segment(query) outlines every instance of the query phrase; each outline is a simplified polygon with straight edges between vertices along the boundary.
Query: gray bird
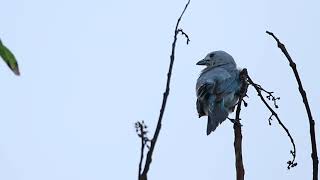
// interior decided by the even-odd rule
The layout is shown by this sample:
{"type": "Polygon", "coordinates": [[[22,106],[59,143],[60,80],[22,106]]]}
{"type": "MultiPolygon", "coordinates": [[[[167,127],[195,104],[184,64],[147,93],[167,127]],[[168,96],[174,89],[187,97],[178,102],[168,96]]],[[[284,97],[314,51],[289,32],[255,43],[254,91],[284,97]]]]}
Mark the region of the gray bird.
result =
{"type": "Polygon", "coordinates": [[[222,123],[228,116],[228,114],[234,111],[234,108],[237,103],[239,96],[240,85],[239,74],[240,70],[237,69],[236,64],[232,56],[227,53],[223,51],[213,51],[207,55],[204,59],[199,61],[196,65],[204,65],[207,67],[202,70],[200,75],[197,81],[196,88],[197,100],[196,104],[199,118],[203,116],[208,116],[207,131],[207,136],[216,129],[218,125],[222,123]]]}

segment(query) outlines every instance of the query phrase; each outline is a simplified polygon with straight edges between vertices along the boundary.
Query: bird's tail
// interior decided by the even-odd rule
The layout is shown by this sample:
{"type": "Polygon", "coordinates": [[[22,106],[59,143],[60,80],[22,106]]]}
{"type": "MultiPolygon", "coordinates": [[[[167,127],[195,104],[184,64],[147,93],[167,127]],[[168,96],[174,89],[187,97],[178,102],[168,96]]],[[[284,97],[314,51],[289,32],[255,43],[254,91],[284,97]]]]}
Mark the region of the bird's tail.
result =
{"type": "Polygon", "coordinates": [[[208,135],[215,130],[218,126],[220,124],[228,117],[228,112],[226,108],[225,109],[223,100],[216,102],[215,98],[214,97],[210,97],[212,98],[209,98],[208,109],[208,118],[207,131],[207,135],[208,135]]]}

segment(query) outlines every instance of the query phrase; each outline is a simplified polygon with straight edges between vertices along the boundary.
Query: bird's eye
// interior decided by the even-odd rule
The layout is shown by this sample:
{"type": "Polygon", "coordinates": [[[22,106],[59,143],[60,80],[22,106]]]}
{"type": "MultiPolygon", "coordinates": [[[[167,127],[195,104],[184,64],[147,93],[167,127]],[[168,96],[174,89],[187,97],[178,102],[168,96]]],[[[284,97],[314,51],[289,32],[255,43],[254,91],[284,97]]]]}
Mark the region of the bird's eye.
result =
{"type": "Polygon", "coordinates": [[[215,54],[210,54],[209,57],[212,58],[213,58],[215,54]]]}

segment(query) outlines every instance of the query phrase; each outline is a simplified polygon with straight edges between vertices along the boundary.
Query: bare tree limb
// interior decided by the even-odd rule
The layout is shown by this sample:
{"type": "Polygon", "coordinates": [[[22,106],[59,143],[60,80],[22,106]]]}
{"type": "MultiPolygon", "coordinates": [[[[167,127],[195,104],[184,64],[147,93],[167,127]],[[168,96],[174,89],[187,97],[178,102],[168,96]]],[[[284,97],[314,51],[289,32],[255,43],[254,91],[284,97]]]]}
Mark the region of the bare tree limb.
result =
{"type": "Polygon", "coordinates": [[[274,111],[266,101],[263,96],[261,92],[262,91],[266,91],[262,89],[260,85],[254,83],[248,74],[248,80],[249,84],[253,86],[257,92],[259,97],[260,97],[262,101],[269,110],[271,113],[271,115],[268,120],[270,125],[270,120],[272,120],[272,117],[275,117],[280,125],[285,131],[287,135],[290,139],[291,143],[293,147],[293,151],[292,149],[290,152],[293,158],[289,161],[286,163],[288,164],[287,168],[289,169],[292,167],[294,167],[298,164],[295,162],[296,154],[296,147],[293,139],[289,131],[282,122],[275,111],[274,111]]]}
{"type": "Polygon", "coordinates": [[[266,33],[273,37],[276,41],[278,46],[286,57],[289,62],[289,64],[292,69],[296,79],[299,88],[298,88],[303,100],[307,113],[309,121],[310,129],[310,136],[312,148],[312,152],[311,155],[313,163],[313,180],[317,180],[318,178],[318,166],[319,162],[317,154],[316,138],[315,133],[315,127],[314,129],[315,122],[313,119],[312,115],[308,101],[306,93],[302,85],[302,83],[300,79],[300,77],[297,70],[296,65],[289,54],[285,47],[285,45],[280,42],[280,41],[272,32],[266,31],[266,33]]]}
{"type": "MultiPolygon", "coordinates": [[[[147,174],[150,168],[150,165],[152,161],[152,157],[157,140],[161,129],[162,120],[166,105],[170,89],[170,85],[172,70],[174,62],[175,54],[175,50],[177,39],[178,34],[180,33],[187,38],[187,45],[190,41],[188,36],[182,29],[178,29],[181,19],[185,12],[190,2],[190,0],[188,0],[180,16],[177,21],[175,28],[174,35],[174,39],[172,45],[172,51],[170,57],[170,62],[169,69],[167,75],[167,79],[165,92],[163,94],[163,99],[157,124],[155,132],[153,137],[151,141],[150,147],[146,157],[145,165],[141,174],[141,169],[139,169],[139,180],[147,180],[147,174]]],[[[141,150],[141,153],[143,153],[143,150],[141,150]]],[[[143,158],[143,154],[141,157],[143,158]]]]}
{"type": "Polygon", "coordinates": [[[234,144],[235,154],[236,164],[235,162],[236,168],[236,172],[237,180],[244,180],[244,175],[245,173],[243,164],[242,153],[242,136],[241,129],[240,116],[241,106],[243,99],[246,95],[247,90],[248,86],[247,80],[247,69],[243,69],[240,73],[239,76],[241,84],[241,86],[239,98],[236,111],[236,115],[233,127],[234,129],[234,137],[235,135],[234,144]]]}

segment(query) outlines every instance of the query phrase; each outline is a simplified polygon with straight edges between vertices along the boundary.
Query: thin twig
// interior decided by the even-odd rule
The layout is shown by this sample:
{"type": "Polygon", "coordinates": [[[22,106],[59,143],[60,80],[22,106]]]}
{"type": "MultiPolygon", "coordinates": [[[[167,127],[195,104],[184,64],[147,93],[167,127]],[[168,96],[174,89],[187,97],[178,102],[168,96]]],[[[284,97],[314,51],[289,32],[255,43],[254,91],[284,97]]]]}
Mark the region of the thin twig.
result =
{"type": "Polygon", "coordinates": [[[184,29],[178,29],[178,34],[180,32],[184,37],[185,35],[186,40],[187,38],[186,44],[189,44],[190,40],[188,35],[182,30],[184,29]]]}
{"type": "Polygon", "coordinates": [[[293,147],[293,150],[290,151],[290,153],[292,156],[292,160],[288,161],[287,164],[288,164],[287,168],[289,169],[292,167],[294,167],[298,164],[295,162],[296,154],[296,147],[293,139],[289,131],[282,122],[275,111],[274,111],[266,101],[263,96],[261,92],[262,91],[261,86],[258,85],[253,82],[249,75],[248,76],[248,80],[249,84],[253,86],[257,92],[259,97],[260,97],[262,101],[269,110],[271,113],[271,115],[268,120],[270,125],[270,119],[271,121],[272,117],[275,117],[280,125],[285,131],[287,135],[290,139],[291,143],[293,147]]]}
{"type": "Polygon", "coordinates": [[[144,121],[140,122],[139,121],[135,123],[135,126],[137,134],[141,139],[140,159],[139,163],[138,178],[140,178],[141,171],[142,167],[142,164],[144,156],[144,150],[146,145],[147,139],[147,137],[145,136],[147,132],[146,130],[147,126],[144,123],[144,121]]]}
{"type": "Polygon", "coordinates": [[[141,153],[139,165],[139,175],[141,172],[143,159],[144,153],[145,143],[144,145],[143,135],[141,138],[141,152],[139,153],[141,153]]]}
{"type": "Polygon", "coordinates": [[[174,62],[175,50],[177,40],[177,36],[179,32],[183,34],[187,39],[187,43],[190,41],[187,35],[182,29],[178,29],[180,21],[188,6],[190,2],[190,0],[188,0],[187,4],[185,5],[184,9],[181,14],[177,21],[175,28],[174,35],[174,39],[172,45],[172,51],[170,57],[170,62],[169,69],[167,75],[167,79],[165,92],[163,94],[163,99],[157,124],[155,132],[153,138],[152,138],[149,150],[147,153],[145,164],[144,168],[141,174],[139,174],[139,180],[147,180],[147,174],[149,170],[151,162],[152,162],[152,157],[157,140],[161,129],[162,120],[166,105],[166,104],[170,89],[170,83],[172,70],[174,62]]]}
{"type": "Polygon", "coordinates": [[[236,164],[235,162],[236,168],[237,180],[244,180],[244,175],[245,173],[243,164],[242,153],[242,138],[241,127],[240,118],[241,104],[243,100],[243,97],[245,97],[247,92],[248,84],[246,80],[247,78],[247,69],[243,69],[240,73],[239,76],[241,84],[241,86],[239,98],[236,111],[236,115],[233,127],[234,129],[234,135],[235,137],[234,142],[234,146],[235,152],[236,164]]]}
{"type": "Polygon", "coordinates": [[[272,100],[274,104],[274,107],[277,108],[279,107],[276,102],[278,100],[280,100],[280,97],[276,97],[272,94],[275,92],[265,90],[261,85],[256,84],[259,88],[260,90],[268,94],[266,97],[268,100],[272,100]]]}
{"type": "Polygon", "coordinates": [[[312,115],[308,101],[306,93],[302,85],[302,83],[295,64],[292,59],[285,47],[285,45],[280,42],[280,41],[272,32],[266,31],[266,33],[273,37],[276,41],[278,46],[286,57],[289,62],[289,64],[293,71],[297,82],[299,87],[300,88],[298,88],[303,100],[307,113],[309,121],[310,129],[310,136],[312,148],[312,152],[311,155],[313,162],[313,180],[317,180],[318,178],[318,166],[319,162],[317,154],[316,138],[315,133],[315,127],[314,129],[315,122],[313,119],[312,115]]]}

